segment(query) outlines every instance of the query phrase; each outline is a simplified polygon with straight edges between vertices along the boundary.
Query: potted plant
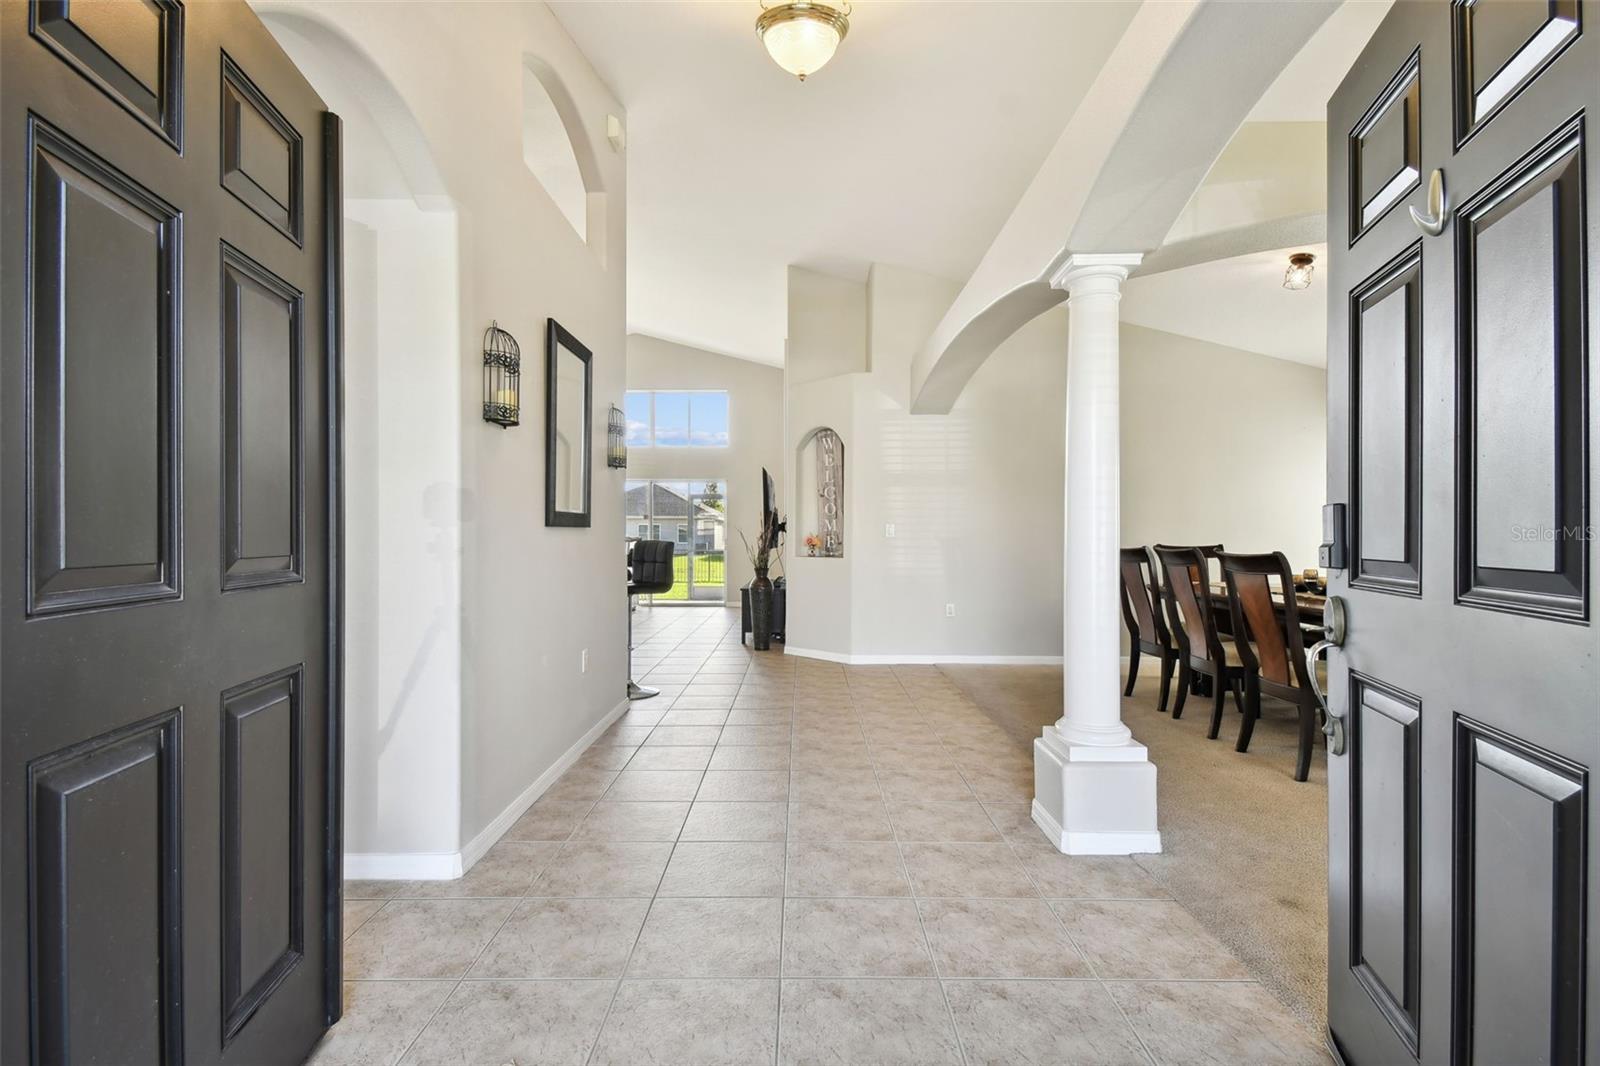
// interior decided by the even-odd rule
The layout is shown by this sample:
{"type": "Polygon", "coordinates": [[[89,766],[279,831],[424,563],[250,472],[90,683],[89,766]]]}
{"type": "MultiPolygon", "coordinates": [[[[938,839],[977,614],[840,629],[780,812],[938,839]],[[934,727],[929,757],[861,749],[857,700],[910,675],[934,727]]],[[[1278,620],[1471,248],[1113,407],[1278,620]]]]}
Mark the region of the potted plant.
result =
{"type": "Polygon", "coordinates": [[[765,514],[763,524],[753,545],[741,529],[740,535],[755,572],[755,577],[750,586],[752,645],[755,650],[769,650],[772,632],[773,588],[769,575],[769,568],[773,554],[779,549],[786,524],[774,510],[765,514]]]}
{"type": "Polygon", "coordinates": [[[806,535],[803,539],[803,543],[809,557],[816,557],[822,545],[822,542],[820,537],[814,533],[806,535]]]}

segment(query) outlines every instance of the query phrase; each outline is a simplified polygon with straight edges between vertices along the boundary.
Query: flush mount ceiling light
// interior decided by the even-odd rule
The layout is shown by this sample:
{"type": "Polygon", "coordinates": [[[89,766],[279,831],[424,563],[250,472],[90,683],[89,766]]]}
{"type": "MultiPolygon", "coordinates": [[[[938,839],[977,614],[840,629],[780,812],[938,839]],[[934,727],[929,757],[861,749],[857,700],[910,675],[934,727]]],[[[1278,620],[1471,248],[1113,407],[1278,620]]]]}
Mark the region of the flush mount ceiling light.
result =
{"type": "Polygon", "coordinates": [[[757,21],[757,32],[772,59],[781,67],[802,81],[828,63],[847,33],[850,5],[844,2],[832,3],[819,0],[792,0],[786,3],[772,3],[768,0],[762,0],[763,10],[757,21]]]}
{"type": "Polygon", "coordinates": [[[1303,290],[1309,288],[1314,269],[1315,255],[1301,252],[1290,255],[1289,264],[1284,277],[1283,287],[1290,290],[1303,290]]]}

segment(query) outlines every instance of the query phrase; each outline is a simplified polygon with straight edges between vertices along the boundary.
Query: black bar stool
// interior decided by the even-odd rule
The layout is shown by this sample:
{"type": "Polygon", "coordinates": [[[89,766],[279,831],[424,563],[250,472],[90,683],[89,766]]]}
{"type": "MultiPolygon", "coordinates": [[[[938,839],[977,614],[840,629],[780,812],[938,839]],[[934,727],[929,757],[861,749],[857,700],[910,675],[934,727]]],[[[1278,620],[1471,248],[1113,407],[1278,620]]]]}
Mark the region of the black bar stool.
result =
{"type": "Polygon", "coordinates": [[[628,557],[628,625],[629,679],[627,683],[627,694],[630,701],[658,696],[659,690],[638,685],[632,678],[631,653],[633,649],[632,632],[633,597],[640,594],[657,594],[669,592],[674,585],[673,546],[672,542],[656,540],[640,540],[633,544],[628,557]]]}

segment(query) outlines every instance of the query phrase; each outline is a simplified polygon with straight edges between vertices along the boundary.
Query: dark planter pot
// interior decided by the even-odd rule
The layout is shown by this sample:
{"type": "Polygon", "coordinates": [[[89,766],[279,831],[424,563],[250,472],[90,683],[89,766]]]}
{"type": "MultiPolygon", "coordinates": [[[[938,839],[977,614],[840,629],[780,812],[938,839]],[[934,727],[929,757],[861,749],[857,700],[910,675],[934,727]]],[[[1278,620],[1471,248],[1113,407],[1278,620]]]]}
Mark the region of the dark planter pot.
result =
{"type": "Polygon", "coordinates": [[[771,645],[773,617],[773,587],[768,575],[768,568],[758,568],[750,587],[752,642],[754,650],[769,650],[771,645]]]}

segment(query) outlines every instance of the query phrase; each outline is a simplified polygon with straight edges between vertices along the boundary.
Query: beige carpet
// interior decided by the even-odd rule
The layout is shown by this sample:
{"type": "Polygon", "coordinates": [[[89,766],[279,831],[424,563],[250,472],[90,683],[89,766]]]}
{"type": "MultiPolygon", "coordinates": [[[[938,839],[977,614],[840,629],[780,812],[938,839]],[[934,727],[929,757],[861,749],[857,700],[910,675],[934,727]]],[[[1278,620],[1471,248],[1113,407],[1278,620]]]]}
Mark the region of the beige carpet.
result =
{"type": "MultiPolygon", "coordinates": [[[[1240,718],[1230,698],[1220,738],[1206,740],[1211,701],[1192,695],[1178,721],[1155,711],[1158,680],[1152,667],[1142,670],[1134,698],[1123,699],[1123,717],[1158,767],[1159,813],[1164,853],[1138,857],[1138,861],[1246,963],[1256,977],[1307,1021],[1324,1026],[1326,997],[1326,820],[1327,786],[1325,750],[1319,742],[1308,782],[1294,782],[1295,716],[1290,706],[1267,699],[1247,754],[1233,751],[1240,718]]],[[[1060,716],[1062,684],[1060,667],[944,666],[940,669],[1019,743],[1029,747],[1043,726],[1060,716]]]]}

